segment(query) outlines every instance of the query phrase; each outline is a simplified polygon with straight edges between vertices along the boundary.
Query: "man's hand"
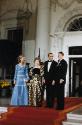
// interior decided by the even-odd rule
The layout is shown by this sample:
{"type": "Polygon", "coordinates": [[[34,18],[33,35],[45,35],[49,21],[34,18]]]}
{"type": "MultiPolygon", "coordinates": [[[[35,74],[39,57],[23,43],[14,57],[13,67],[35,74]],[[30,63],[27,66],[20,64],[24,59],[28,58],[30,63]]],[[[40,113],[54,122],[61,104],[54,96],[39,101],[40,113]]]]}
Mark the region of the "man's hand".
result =
{"type": "Polygon", "coordinates": [[[53,79],[52,84],[53,85],[55,85],[55,81],[53,79]]]}
{"type": "Polygon", "coordinates": [[[65,81],[63,79],[60,79],[60,84],[61,84],[65,81]]]}

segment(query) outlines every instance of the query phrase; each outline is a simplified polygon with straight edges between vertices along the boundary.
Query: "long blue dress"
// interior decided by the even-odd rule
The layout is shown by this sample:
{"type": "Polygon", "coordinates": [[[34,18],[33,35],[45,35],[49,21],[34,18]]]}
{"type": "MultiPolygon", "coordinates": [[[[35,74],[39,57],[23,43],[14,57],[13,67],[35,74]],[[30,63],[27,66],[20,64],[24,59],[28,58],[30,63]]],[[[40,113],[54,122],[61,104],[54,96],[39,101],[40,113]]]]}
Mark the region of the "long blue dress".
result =
{"type": "Polygon", "coordinates": [[[14,79],[16,82],[12,95],[11,101],[11,105],[18,105],[16,106],[22,105],[20,106],[24,105],[28,105],[28,89],[25,81],[28,80],[29,80],[28,71],[28,70],[26,66],[22,66],[19,64],[17,64],[15,68],[15,72],[14,79]]]}

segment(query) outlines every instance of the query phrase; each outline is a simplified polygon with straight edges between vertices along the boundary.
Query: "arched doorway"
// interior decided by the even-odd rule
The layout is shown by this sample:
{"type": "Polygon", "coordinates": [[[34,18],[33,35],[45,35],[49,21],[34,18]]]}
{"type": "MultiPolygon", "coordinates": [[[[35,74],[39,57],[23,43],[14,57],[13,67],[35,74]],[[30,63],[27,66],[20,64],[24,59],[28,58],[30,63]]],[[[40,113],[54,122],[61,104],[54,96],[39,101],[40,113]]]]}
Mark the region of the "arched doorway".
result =
{"type": "MultiPolygon", "coordinates": [[[[73,46],[75,45],[68,47],[69,62],[69,96],[80,96],[79,93],[79,89],[77,89],[81,86],[80,85],[82,78],[82,46],[80,45],[79,44],[77,40],[78,46],[73,46]]],[[[67,28],[67,31],[70,32],[77,32],[75,31],[79,32],[80,31],[81,33],[82,29],[82,17],[78,17],[72,21],[67,28]]]]}

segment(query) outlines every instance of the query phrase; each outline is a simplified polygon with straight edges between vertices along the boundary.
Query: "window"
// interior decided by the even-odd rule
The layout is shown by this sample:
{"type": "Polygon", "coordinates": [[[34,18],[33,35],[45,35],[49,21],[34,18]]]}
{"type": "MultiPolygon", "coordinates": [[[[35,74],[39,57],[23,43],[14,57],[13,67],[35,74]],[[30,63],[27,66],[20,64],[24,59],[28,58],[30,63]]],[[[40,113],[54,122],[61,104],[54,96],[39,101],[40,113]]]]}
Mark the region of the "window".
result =
{"type": "Polygon", "coordinates": [[[82,31],[82,18],[78,18],[76,19],[70,23],[68,29],[67,27],[67,31],[82,31]]]}

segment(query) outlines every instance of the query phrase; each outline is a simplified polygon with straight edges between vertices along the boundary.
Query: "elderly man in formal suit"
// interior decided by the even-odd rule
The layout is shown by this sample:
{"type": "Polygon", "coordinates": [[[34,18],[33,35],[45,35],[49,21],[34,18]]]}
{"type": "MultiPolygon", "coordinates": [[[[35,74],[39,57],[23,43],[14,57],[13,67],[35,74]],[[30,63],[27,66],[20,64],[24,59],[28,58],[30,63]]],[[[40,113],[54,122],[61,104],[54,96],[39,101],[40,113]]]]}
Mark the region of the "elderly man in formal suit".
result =
{"type": "Polygon", "coordinates": [[[63,52],[59,52],[58,55],[58,60],[59,58],[58,63],[56,69],[56,74],[55,87],[55,91],[57,99],[57,107],[55,107],[59,110],[63,110],[64,108],[64,91],[66,80],[67,67],[67,63],[64,59],[64,53],[63,52]]]}
{"type": "Polygon", "coordinates": [[[53,53],[48,53],[48,59],[44,64],[44,82],[46,86],[46,105],[48,108],[52,108],[54,105],[54,92],[55,78],[55,71],[57,64],[57,62],[53,60],[53,53]]]}

